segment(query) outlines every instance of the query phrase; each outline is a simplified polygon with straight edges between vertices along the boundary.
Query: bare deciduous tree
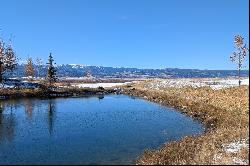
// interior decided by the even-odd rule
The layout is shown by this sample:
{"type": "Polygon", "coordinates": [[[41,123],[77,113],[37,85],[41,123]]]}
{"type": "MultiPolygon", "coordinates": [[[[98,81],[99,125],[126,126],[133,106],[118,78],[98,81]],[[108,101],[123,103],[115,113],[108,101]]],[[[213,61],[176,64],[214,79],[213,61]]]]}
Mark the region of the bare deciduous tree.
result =
{"type": "Polygon", "coordinates": [[[3,80],[3,76],[6,71],[8,71],[12,72],[15,68],[17,64],[17,59],[14,51],[11,44],[8,45],[8,47],[5,47],[4,43],[1,39],[0,41],[0,82],[4,81],[3,80]]]}
{"type": "Polygon", "coordinates": [[[33,77],[34,75],[34,70],[33,65],[32,58],[29,57],[27,60],[27,63],[25,67],[25,73],[27,77],[33,77]]]}
{"type": "Polygon", "coordinates": [[[242,68],[243,62],[246,56],[249,51],[250,50],[246,47],[246,43],[245,45],[243,41],[244,38],[239,35],[236,35],[234,38],[234,42],[236,50],[230,57],[231,61],[237,63],[238,67],[237,69],[238,69],[239,85],[240,87],[241,83],[240,76],[241,72],[240,74],[242,68]]]}
{"type": "Polygon", "coordinates": [[[3,74],[5,69],[4,64],[5,54],[5,50],[3,41],[0,40],[0,84],[2,82],[3,78],[3,74]]]}
{"type": "Polygon", "coordinates": [[[16,56],[11,44],[10,43],[6,50],[5,55],[5,68],[8,70],[13,71],[15,68],[17,64],[17,61],[16,56]]]}
{"type": "Polygon", "coordinates": [[[42,59],[38,58],[36,60],[36,67],[37,73],[37,77],[41,77],[41,73],[43,64],[42,59]]]}

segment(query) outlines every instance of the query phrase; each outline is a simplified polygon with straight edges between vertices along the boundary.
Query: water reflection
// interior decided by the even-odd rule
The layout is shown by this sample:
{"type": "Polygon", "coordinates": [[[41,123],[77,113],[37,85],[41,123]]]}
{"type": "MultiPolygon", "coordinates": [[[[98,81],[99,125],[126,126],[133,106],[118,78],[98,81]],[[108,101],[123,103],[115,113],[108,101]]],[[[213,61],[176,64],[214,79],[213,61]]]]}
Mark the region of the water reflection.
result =
{"type": "Polygon", "coordinates": [[[6,140],[11,141],[12,141],[14,137],[15,129],[17,126],[16,114],[17,114],[21,113],[13,111],[18,109],[23,108],[24,111],[27,119],[28,119],[28,122],[32,122],[32,120],[33,114],[37,114],[39,110],[43,109],[42,110],[42,114],[46,112],[47,112],[46,122],[47,122],[49,134],[53,134],[54,127],[55,123],[56,113],[56,105],[55,100],[51,99],[46,102],[47,103],[47,107],[43,107],[41,108],[39,104],[38,105],[37,100],[23,99],[25,100],[8,100],[7,102],[1,101],[0,102],[0,143],[6,140]]]}
{"type": "Polygon", "coordinates": [[[104,95],[99,95],[98,98],[100,100],[104,99],[104,95]]]}
{"type": "Polygon", "coordinates": [[[174,111],[143,100],[122,95],[98,95],[86,98],[76,98],[38,99],[30,99],[10,100],[0,101],[0,164],[18,164],[22,165],[31,164],[67,164],[76,165],[103,164],[133,164],[138,155],[148,148],[155,148],[169,140],[175,140],[187,135],[192,135],[202,132],[202,125],[183,115],[174,111]]]}
{"type": "Polygon", "coordinates": [[[8,111],[16,110],[20,105],[19,106],[20,102],[19,100],[9,100],[8,102],[4,102],[4,100],[1,101],[0,99],[0,106],[3,108],[7,108],[8,111]]]}
{"type": "Polygon", "coordinates": [[[48,127],[50,135],[54,132],[53,131],[55,121],[55,117],[56,109],[55,100],[51,100],[51,98],[48,102],[48,127]]]}
{"type": "Polygon", "coordinates": [[[26,114],[28,119],[31,120],[32,120],[32,116],[34,108],[34,104],[32,100],[27,99],[24,101],[25,113],[26,114]]]}
{"type": "Polygon", "coordinates": [[[16,124],[17,124],[15,116],[12,112],[12,108],[11,106],[11,110],[9,114],[4,112],[4,106],[1,102],[0,104],[0,143],[5,142],[7,139],[10,143],[14,138],[14,133],[16,124]]]}
{"type": "Polygon", "coordinates": [[[137,98],[133,96],[129,96],[131,100],[132,99],[135,100],[137,98]]]}

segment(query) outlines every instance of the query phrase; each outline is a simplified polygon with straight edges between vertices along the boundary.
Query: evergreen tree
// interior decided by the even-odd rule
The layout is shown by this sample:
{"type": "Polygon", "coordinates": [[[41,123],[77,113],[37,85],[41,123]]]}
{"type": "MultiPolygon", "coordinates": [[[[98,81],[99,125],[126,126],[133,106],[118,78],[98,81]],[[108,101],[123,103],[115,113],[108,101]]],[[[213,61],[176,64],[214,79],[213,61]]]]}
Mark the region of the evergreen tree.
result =
{"type": "Polygon", "coordinates": [[[53,62],[54,61],[51,53],[50,53],[47,65],[48,65],[47,72],[47,76],[46,78],[49,83],[49,86],[53,85],[51,84],[57,81],[56,70],[54,65],[53,62]]]}
{"type": "Polygon", "coordinates": [[[25,72],[26,76],[28,76],[29,78],[29,76],[33,77],[34,75],[34,70],[33,65],[32,58],[28,58],[27,63],[25,67],[25,72]]]}

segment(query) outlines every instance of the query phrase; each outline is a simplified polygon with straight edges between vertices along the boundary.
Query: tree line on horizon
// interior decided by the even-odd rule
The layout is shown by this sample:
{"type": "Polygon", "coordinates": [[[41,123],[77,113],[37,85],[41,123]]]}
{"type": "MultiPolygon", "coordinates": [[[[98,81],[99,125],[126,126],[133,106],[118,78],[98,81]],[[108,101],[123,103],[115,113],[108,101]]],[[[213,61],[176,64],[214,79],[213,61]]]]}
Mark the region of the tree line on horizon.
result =
{"type": "MultiPolygon", "coordinates": [[[[12,45],[11,42],[6,46],[3,40],[0,39],[0,83],[3,83],[4,79],[4,76],[6,73],[10,73],[14,71],[18,63],[18,59],[15,53],[12,45]]],[[[47,70],[46,81],[49,85],[50,86],[55,82],[57,81],[56,69],[54,65],[55,65],[52,53],[50,53],[47,64],[47,70]]],[[[28,57],[27,62],[25,66],[25,72],[26,76],[31,78],[34,77],[34,68],[33,61],[31,57],[28,57]]],[[[42,63],[41,59],[37,58],[36,64],[38,65],[36,66],[38,73],[38,77],[40,77],[40,72],[42,67],[42,63]]]]}
{"type": "MultiPolygon", "coordinates": [[[[13,49],[11,42],[6,46],[3,40],[0,37],[0,82],[1,84],[4,80],[3,76],[7,73],[9,72],[13,72],[14,71],[18,63],[18,59],[13,49]]],[[[243,40],[244,39],[241,35],[236,35],[234,38],[234,42],[236,50],[230,57],[231,61],[236,63],[237,65],[238,74],[239,82],[239,87],[241,83],[240,77],[242,68],[243,68],[243,62],[245,58],[249,51],[249,50],[243,40]]],[[[37,77],[41,77],[40,72],[42,68],[42,60],[38,58],[36,60],[36,64],[35,66],[32,57],[28,57],[25,66],[25,75],[31,80],[35,75],[35,69],[37,72],[37,77]],[[36,66],[36,69],[33,67],[36,66]]],[[[50,52],[49,58],[47,63],[47,69],[46,80],[49,85],[57,81],[56,71],[54,60],[51,53],[50,52]]],[[[86,71],[87,75],[89,75],[90,71],[86,71]]]]}
{"type": "MultiPolygon", "coordinates": [[[[34,68],[34,64],[32,58],[30,57],[28,57],[27,62],[25,66],[25,73],[29,80],[33,80],[32,79],[35,75],[35,69],[37,72],[37,76],[40,77],[41,77],[40,73],[43,64],[41,59],[37,58],[36,63],[36,69],[34,68]]],[[[54,60],[52,54],[53,53],[50,53],[47,64],[47,68],[46,81],[47,81],[49,85],[51,85],[55,82],[57,81],[57,77],[55,65],[54,60]]]]}

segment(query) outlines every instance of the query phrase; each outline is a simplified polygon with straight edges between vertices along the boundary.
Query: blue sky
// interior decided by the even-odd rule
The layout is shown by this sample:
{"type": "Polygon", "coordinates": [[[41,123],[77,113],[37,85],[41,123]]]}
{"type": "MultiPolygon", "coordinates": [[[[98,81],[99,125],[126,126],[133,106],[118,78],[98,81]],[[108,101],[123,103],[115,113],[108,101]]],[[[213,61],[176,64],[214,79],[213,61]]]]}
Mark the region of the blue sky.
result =
{"type": "MultiPolygon", "coordinates": [[[[0,13],[1,17],[0,26],[1,31],[0,36],[6,40],[12,35],[13,44],[18,56],[22,60],[26,59],[28,55],[35,58],[38,57],[46,61],[50,51],[52,52],[57,64],[81,64],[120,67],[157,68],[164,68],[168,67],[181,68],[212,69],[235,69],[236,65],[229,61],[229,56],[234,51],[233,40],[234,34],[241,34],[249,46],[249,4],[248,0],[52,0],[2,0],[0,13]]],[[[244,65],[248,70],[249,57],[244,65]]]]}

